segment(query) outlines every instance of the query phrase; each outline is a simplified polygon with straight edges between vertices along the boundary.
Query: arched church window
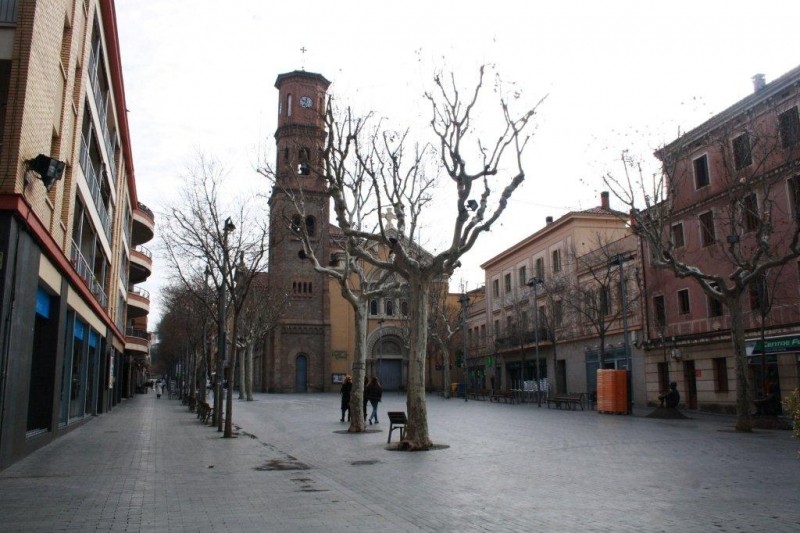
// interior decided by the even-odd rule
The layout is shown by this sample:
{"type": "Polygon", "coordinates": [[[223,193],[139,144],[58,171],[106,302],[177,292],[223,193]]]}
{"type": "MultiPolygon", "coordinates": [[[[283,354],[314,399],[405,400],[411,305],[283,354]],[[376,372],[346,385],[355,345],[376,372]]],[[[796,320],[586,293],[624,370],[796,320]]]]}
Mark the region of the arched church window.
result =
{"type": "Polygon", "coordinates": [[[404,316],[408,316],[408,302],[407,300],[403,300],[400,302],[400,306],[401,314],[404,316]]]}
{"type": "Polygon", "coordinates": [[[309,162],[309,152],[307,148],[304,147],[299,149],[299,158],[298,173],[301,175],[309,175],[310,171],[309,162]]]}
{"type": "Polygon", "coordinates": [[[292,215],[291,224],[291,228],[292,232],[297,233],[301,232],[303,224],[302,217],[298,214],[292,215]]]}
{"type": "Polygon", "coordinates": [[[373,316],[378,315],[378,301],[373,299],[370,302],[369,314],[373,316]]]}
{"type": "Polygon", "coordinates": [[[306,219],[306,230],[309,237],[314,237],[315,235],[315,218],[312,216],[307,216],[306,219]]]}
{"type": "Polygon", "coordinates": [[[391,299],[387,299],[386,301],[385,299],[385,314],[388,316],[393,316],[394,314],[394,303],[391,299]]]}
{"type": "Polygon", "coordinates": [[[287,116],[291,116],[292,112],[292,95],[290,92],[287,96],[287,116]]]}

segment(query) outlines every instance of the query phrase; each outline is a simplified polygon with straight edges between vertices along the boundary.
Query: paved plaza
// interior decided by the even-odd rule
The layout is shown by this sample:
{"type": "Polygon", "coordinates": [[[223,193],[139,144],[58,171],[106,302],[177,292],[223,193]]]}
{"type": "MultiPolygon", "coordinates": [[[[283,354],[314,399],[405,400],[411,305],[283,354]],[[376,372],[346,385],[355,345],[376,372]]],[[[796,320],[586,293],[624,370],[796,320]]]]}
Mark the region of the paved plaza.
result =
{"type": "Polygon", "coordinates": [[[214,428],[205,427],[178,401],[141,394],[81,427],[0,473],[0,531],[632,531],[697,532],[770,531],[800,532],[800,444],[788,431],[759,430],[751,434],[734,433],[733,418],[691,412],[689,421],[647,419],[641,409],[633,417],[475,401],[429,397],[429,420],[433,441],[448,448],[416,453],[387,451],[388,410],[404,410],[404,396],[388,392],[380,406],[381,422],[364,434],[347,434],[340,418],[338,394],[258,395],[253,402],[236,401],[234,422],[241,428],[237,439],[222,439],[214,428]]]}

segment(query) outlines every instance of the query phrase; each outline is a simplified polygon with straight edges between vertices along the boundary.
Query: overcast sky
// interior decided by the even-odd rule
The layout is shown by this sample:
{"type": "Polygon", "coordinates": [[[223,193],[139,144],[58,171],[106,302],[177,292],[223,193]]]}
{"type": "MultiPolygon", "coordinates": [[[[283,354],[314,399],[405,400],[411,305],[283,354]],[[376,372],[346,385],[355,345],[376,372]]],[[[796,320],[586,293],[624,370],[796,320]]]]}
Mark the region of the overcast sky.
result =
{"type": "MultiPolygon", "coordinates": [[[[471,289],[483,283],[480,264],[543,226],[545,218],[598,205],[605,165],[622,149],[632,147],[645,155],[683,130],[694,127],[752,92],[751,76],[763,72],[768,82],[800,64],[797,42],[798,1],[648,1],[586,0],[541,2],[496,0],[491,2],[408,0],[404,2],[219,0],[115,0],[139,200],[158,213],[174,200],[179,179],[198,151],[217,156],[233,174],[232,189],[267,192],[270,186],[253,171],[261,151],[273,154],[277,109],[276,75],[298,69],[320,73],[333,82],[330,90],[341,102],[377,112],[399,126],[419,127],[429,120],[421,97],[436,67],[453,70],[469,87],[482,63],[495,64],[504,81],[515,82],[530,102],[547,95],[538,117],[536,137],[525,158],[526,178],[497,227],[461,260],[465,267],[453,279],[466,279],[471,289]]],[[[155,273],[144,285],[152,294],[151,329],[159,318],[164,261],[156,258],[155,273]]],[[[158,239],[147,245],[158,253],[158,239]]]]}

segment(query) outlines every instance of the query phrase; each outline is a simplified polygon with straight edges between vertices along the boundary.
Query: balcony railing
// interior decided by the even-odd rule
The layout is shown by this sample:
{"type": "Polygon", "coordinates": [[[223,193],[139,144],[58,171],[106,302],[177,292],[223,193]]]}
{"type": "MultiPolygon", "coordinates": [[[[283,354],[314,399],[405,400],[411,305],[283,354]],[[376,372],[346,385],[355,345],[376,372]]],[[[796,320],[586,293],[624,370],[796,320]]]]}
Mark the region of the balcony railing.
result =
{"type": "Polygon", "coordinates": [[[82,136],[79,162],[88,183],[93,202],[98,212],[101,224],[109,242],[111,241],[111,228],[110,217],[103,201],[97,173],[94,168],[90,159],[88,145],[85,138],[82,136]]]}
{"type": "MultiPolygon", "coordinates": [[[[534,344],[537,340],[535,333],[536,332],[532,330],[517,334],[512,334],[496,339],[495,346],[500,349],[507,348],[512,348],[527,344],[534,344]]],[[[550,340],[548,330],[545,328],[539,328],[538,342],[550,340]]]]}
{"type": "Polygon", "coordinates": [[[80,277],[85,281],[91,292],[104,309],[107,307],[108,299],[105,291],[102,285],[97,279],[91,267],[82,254],[77,244],[73,239],[72,243],[71,260],[73,266],[80,277]]]}
{"type": "Polygon", "coordinates": [[[134,287],[130,292],[148,300],[150,299],[150,295],[149,291],[139,287],[134,287]]]}
{"type": "Polygon", "coordinates": [[[146,340],[149,340],[149,336],[146,330],[135,328],[130,327],[126,329],[126,336],[131,337],[138,338],[146,340]]]}
{"type": "Polygon", "coordinates": [[[141,245],[134,247],[134,250],[142,254],[151,259],[152,259],[152,252],[147,248],[141,245]]]}
{"type": "Polygon", "coordinates": [[[138,202],[138,209],[142,211],[154,219],[154,213],[144,204],[140,202],[138,202]]]}

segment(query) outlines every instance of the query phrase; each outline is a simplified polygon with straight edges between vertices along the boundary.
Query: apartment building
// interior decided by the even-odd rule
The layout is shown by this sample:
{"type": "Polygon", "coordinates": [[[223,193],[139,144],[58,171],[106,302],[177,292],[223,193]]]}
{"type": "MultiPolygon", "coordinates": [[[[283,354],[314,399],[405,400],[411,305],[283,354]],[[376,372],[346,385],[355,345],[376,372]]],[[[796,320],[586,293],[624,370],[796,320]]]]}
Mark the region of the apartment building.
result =
{"type": "Polygon", "coordinates": [[[485,272],[485,298],[478,299],[468,318],[467,339],[470,369],[473,373],[485,376],[482,386],[500,390],[515,388],[523,380],[548,377],[552,391],[594,393],[597,368],[633,368],[634,398],[644,398],[644,378],[638,339],[642,328],[637,277],[640,256],[638,242],[631,234],[626,214],[610,209],[608,192],[602,192],[598,207],[568,213],[556,220],[547,217],[545,226],[481,265],[485,272]],[[629,335],[627,350],[624,335],[626,328],[629,335]]]}
{"type": "Polygon", "coordinates": [[[0,0],[0,249],[0,469],[92,418],[109,410],[143,383],[149,354],[147,327],[150,295],[136,285],[146,280],[152,270],[152,254],[141,245],[153,238],[154,214],[138,201],[126,113],[126,105],[113,0],[0,0]]]}
{"type": "Polygon", "coordinates": [[[754,92],[655,153],[663,163],[667,184],[667,216],[663,217],[664,246],[677,260],[719,279],[711,284],[744,287],[739,302],[716,299],[691,276],[677,278],[671,271],[655,269],[647,260],[644,275],[648,293],[646,368],[648,397],[652,402],[669,381],[676,381],[686,407],[734,413],[738,380],[731,332],[739,320],[732,320],[731,305],[742,308],[741,324],[746,336],[746,374],[751,398],[758,398],[771,390],[783,394],[797,387],[800,364],[800,264],[796,258],[763,271],[758,266],[785,256],[797,235],[800,199],[800,66],[767,84],[763,75],[754,76],[754,92]]]}

